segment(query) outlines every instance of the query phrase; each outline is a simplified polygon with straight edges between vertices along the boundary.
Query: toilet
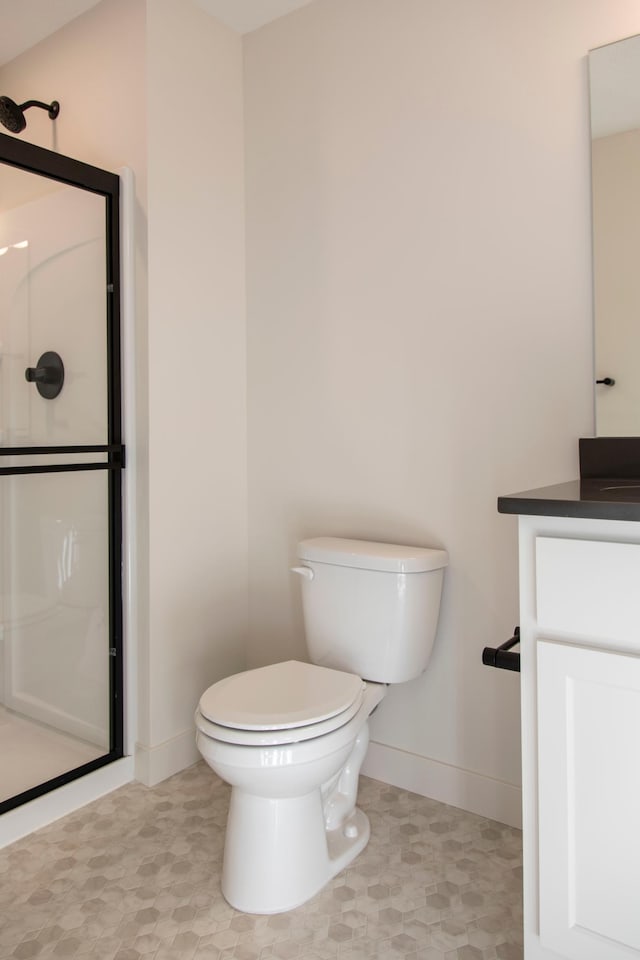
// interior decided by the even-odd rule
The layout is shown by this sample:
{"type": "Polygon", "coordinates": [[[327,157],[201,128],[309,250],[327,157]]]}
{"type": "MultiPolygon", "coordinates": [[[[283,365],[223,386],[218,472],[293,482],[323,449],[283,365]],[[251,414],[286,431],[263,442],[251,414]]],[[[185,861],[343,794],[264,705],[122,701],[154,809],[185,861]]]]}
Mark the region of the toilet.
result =
{"type": "Polygon", "coordinates": [[[310,899],[364,849],[371,834],[368,819],[356,805],[359,772],[368,746],[368,718],[384,696],[388,684],[402,683],[419,676],[427,666],[436,633],[443,575],[448,560],[447,551],[349,539],[323,537],[303,540],[298,547],[299,566],[291,568],[301,579],[305,633],[310,663],[293,660],[250,670],[224,679],[205,690],[195,714],[197,747],[210,768],[232,787],[225,842],[221,889],[230,906],[247,913],[270,914],[290,910],[310,899]]]}

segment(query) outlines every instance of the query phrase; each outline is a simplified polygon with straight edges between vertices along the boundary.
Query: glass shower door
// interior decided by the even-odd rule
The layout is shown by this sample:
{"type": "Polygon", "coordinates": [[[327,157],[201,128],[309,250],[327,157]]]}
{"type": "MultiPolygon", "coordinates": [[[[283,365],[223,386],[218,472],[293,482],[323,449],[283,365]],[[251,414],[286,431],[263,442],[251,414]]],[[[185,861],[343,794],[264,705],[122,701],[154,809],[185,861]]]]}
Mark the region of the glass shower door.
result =
{"type": "Polygon", "coordinates": [[[0,148],[0,813],[122,756],[121,470],[124,456],[120,432],[120,382],[118,284],[118,177],[2,135],[0,148]]]}

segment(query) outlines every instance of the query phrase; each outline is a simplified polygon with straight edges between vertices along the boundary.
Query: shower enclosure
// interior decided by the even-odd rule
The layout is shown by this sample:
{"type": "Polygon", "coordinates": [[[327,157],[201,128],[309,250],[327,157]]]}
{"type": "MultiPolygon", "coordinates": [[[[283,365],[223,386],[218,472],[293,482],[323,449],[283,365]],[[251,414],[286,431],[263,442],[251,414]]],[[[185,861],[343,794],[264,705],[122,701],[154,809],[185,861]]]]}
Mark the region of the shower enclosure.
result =
{"type": "Polygon", "coordinates": [[[119,176],[0,134],[0,814],[123,756],[122,585],[122,474],[124,455],[121,433],[119,242],[119,176]]]}

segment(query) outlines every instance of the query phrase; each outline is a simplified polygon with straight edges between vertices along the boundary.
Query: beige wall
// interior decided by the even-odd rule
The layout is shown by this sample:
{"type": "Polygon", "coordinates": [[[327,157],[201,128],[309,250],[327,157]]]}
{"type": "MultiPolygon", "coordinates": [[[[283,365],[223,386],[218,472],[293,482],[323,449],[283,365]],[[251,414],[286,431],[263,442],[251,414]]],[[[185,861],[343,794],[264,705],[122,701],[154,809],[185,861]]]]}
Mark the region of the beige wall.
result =
{"type": "Polygon", "coordinates": [[[497,495],[576,476],[578,436],[593,433],[588,121],[586,55],[588,48],[640,30],[638,4],[576,0],[518,4],[510,0],[321,0],[250,35],[245,42],[249,440],[250,663],[306,655],[295,579],[288,573],[298,538],[325,533],[447,547],[450,553],[439,633],[428,673],[404,687],[392,689],[372,721],[374,771],[432,795],[439,778],[446,798],[494,815],[517,819],[519,768],[518,677],[481,666],[481,648],[507,639],[518,620],[516,522],[495,512],[497,495]]]}
{"type": "Polygon", "coordinates": [[[26,99],[57,100],[61,103],[60,114],[54,125],[43,110],[32,109],[26,115],[28,125],[21,138],[45,147],[69,154],[82,161],[114,169],[125,164],[135,165],[139,201],[144,205],[146,178],[145,0],[106,0],[3,67],[0,72],[4,90],[19,103],[26,99]]]}
{"type": "Polygon", "coordinates": [[[242,81],[241,39],[194,4],[183,0],[153,0],[148,4],[149,302],[149,443],[150,603],[149,740],[158,758],[148,778],[154,780],[198,756],[194,744],[193,711],[206,685],[244,667],[246,639],[246,383],[245,374],[242,81]]]}
{"type": "Polygon", "coordinates": [[[244,665],[246,637],[246,422],[241,39],[188,0],[105,0],[1,70],[2,89],[15,98],[59,99],[62,111],[54,126],[43,111],[30,111],[24,139],[115,171],[124,164],[134,169],[136,188],[137,321],[138,499],[136,517],[139,563],[135,584],[139,623],[136,631],[138,776],[151,783],[196,760],[192,716],[201,692],[208,684],[244,665]]]}
{"type": "Polygon", "coordinates": [[[446,546],[450,553],[440,629],[430,669],[421,679],[392,691],[372,722],[376,771],[434,796],[444,770],[455,802],[512,817],[519,776],[518,678],[481,667],[480,650],[507,637],[518,618],[515,520],[495,513],[496,495],[575,476],[577,438],[593,430],[588,130],[586,50],[640,30],[636,0],[544,0],[535,4],[501,0],[319,0],[241,40],[188,0],[107,0],[2,70],[3,90],[11,96],[58,97],[63,107],[57,125],[33,110],[27,138],[101,166],[133,166],[138,194],[138,407],[140,414],[139,726],[140,776],[151,783],[194,758],[191,713],[203,687],[244,664],[246,641],[246,355],[248,363],[250,662],[256,664],[304,654],[299,602],[288,568],[300,536],[331,533],[446,546]],[[242,79],[244,53],[249,343],[244,342],[242,79]]]}

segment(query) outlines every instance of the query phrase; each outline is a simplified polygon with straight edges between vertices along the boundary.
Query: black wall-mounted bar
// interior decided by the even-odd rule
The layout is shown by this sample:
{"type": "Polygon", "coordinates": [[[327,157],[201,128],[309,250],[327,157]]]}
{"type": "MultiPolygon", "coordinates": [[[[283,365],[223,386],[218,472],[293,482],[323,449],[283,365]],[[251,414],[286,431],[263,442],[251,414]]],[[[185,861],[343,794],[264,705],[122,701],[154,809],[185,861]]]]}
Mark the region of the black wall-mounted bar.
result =
{"type": "Polygon", "coordinates": [[[520,643],[520,629],[517,625],[514,630],[514,635],[507,641],[496,648],[484,647],[482,654],[482,660],[483,664],[500,669],[511,670],[509,671],[520,672],[520,652],[512,652],[512,648],[520,643]]]}

